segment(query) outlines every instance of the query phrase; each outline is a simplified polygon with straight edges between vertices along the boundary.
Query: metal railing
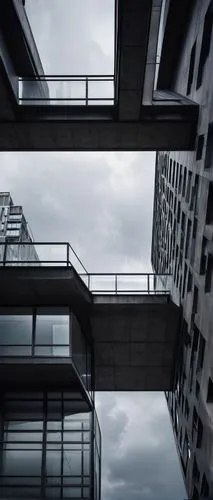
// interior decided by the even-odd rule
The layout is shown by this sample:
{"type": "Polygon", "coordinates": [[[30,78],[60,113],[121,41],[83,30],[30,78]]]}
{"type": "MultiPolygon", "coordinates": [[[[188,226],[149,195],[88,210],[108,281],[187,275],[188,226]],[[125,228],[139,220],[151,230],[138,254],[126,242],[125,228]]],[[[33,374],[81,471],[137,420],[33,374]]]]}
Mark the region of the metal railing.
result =
{"type": "Polygon", "coordinates": [[[114,83],[114,75],[37,75],[36,77],[19,77],[19,104],[24,105],[77,105],[84,106],[101,104],[106,105],[114,105],[115,96],[114,83]]]}
{"type": "Polygon", "coordinates": [[[89,273],[85,274],[80,274],[80,276],[92,294],[110,294],[115,295],[124,294],[139,294],[143,295],[148,294],[148,295],[155,294],[170,294],[170,275],[159,275],[152,273],[89,273]]]}
{"type": "Polygon", "coordinates": [[[55,242],[51,243],[43,242],[8,242],[0,243],[0,266],[7,267],[37,266],[64,267],[73,267],[79,276],[79,277],[90,291],[94,294],[111,294],[115,295],[120,294],[170,294],[170,274],[139,273],[89,273],[75,251],[69,243],[65,242],[55,242]]]}

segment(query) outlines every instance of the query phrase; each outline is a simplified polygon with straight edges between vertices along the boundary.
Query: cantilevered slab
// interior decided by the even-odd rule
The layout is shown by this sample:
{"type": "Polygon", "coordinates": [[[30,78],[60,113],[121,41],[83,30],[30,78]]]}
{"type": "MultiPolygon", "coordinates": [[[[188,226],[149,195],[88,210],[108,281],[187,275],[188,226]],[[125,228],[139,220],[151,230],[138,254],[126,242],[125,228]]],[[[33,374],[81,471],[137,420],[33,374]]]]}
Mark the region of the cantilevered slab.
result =
{"type": "Polygon", "coordinates": [[[101,391],[142,391],[147,390],[161,391],[170,390],[173,386],[173,368],[180,312],[179,308],[171,302],[168,295],[138,296],[102,296],[94,297],[91,322],[94,341],[95,379],[95,389],[101,391]]]}
{"type": "Polygon", "coordinates": [[[63,386],[64,390],[70,390],[71,386],[73,391],[85,394],[86,392],[74,366],[71,358],[65,357],[58,357],[54,356],[50,357],[40,356],[33,357],[29,356],[17,357],[0,357],[0,392],[3,390],[10,390],[15,391],[21,388],[22,391],[26,390],[33,391],[35,390],[42,391],[46,389],[51,390],[55,390],[59,389],[63,386]]]}
{"type": "Polygon", "coordinates": [[[91,294],[73,267],[41,266],[37,266],[28,266],[0,267],[0,280],[1,284],[0,291],[0,302],[1,306],[33,306],[46,305],[71,306],[77,304],[85,306],[91,302],[91,294]]]}

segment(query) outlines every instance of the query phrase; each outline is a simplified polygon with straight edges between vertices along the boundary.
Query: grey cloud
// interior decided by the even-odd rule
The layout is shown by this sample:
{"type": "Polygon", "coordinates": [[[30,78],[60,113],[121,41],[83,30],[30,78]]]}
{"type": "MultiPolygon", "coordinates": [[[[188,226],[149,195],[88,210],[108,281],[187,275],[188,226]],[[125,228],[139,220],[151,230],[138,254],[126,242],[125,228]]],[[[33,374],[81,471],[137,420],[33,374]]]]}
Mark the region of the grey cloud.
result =
{"type": "Polygon", "coordinates": [[[149,270],[153,187],[153,156],[148,154],[138,154],[131,159],[129,155],[127,164],[122,164],[119,154],[115,155],[88,153],[78,154],[55,154],[51,153],[41,154],[26,154],[15,155],[1,155],[2,173],[2,186],[12,191],[15,203],[19,203],[24,205],[26,216],[31,226],[36,240],[69,241],[79,253],[87,267],[92,271],[127,271],[133,267],[135,272],[142,270],[149,270]],[[13,168],[9,168],[9,163],[13,159],[13,168]]]}
{"type": "Polygon", "coordinates": [[[70,0],[37,0],[36,3],[32,0],[26,0],[26,8],[32,27],[33,32],[40,52],[46,73],[63,74],[83,74],[92,73],[107,74],[113,72],[113,31],[114,27],[113,16],[113,10],[114,4],[113,0],[86,0],[78,0],[78,2],[70,0]]]}
{"type": "Polygon", "coordinates": [[[174,445],[171,427],[167,410],[160,394],[141,393],[128,395],[118,393],[114,400],[114,414],[109,395],[100,394],[101,403],[99,413],[100,420],[105,429],[103,440],[104,459],[103,466],[103,500],[110,500],[114,498],[118,500],[127,500],[131,498],[137,498],[154,500],[158,499],[165,500],[173,498],[178,500],[183,499],[186,495],[178,468],[178,459],[174,445]],[[123,410],[124,404],[128,401],[127,409],[123,410]]]}

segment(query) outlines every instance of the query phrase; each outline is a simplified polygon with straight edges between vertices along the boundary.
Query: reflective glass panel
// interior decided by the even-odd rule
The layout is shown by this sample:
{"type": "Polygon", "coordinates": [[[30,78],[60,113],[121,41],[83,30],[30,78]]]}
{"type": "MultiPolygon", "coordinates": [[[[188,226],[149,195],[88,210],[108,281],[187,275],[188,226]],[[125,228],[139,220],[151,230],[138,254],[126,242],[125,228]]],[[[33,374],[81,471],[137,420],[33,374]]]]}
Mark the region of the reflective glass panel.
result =
{"type": "Polygon", "coordinates": [[[32,315],[0,315],[0,355],[31,355],[32,333],[32,315]],[[30,347],[22,347],[25,345],[30,347]]]}
{"type": "Polygon", "coordinates": [[[42,315],[38,314],[36,318],[36,342],[35,353],[36,355],[59,356],[69,356],[69,346],[70,342],[69,337],[69,315],[42,315]]]}

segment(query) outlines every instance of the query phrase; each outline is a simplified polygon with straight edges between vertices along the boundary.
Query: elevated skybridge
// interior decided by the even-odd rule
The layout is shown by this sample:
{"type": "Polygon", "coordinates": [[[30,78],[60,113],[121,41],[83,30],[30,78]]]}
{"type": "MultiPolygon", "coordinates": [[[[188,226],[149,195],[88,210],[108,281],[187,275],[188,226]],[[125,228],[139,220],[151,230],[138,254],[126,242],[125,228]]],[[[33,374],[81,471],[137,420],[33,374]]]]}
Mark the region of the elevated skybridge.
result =
{"type": "MultiPolygon", "coordinates": [[[[115,70],[113,75],[45,75],[37,48],[23,4],[22,0],[4,0],[1,5],[0,32],[0,150],[45,151],[78,151],[101,150],[107,151],[176,150],[189,150],[194,148],[198,115],[198,105],[185,97],[174,92],[171,87],[157,89],[155,83],[158,68],[162,79],[161,61],[157,51],[160,19],[163,14],[162,7],[162,0],[115,0],[115,70]]],[[[178,4],[180,9],[189,0],[180,0],[178,4]]],[[[171,2],[170,10],[174,9],[174,2],[171,2]]],[[[168,22],[173,16],[167,15],[168,22]]]]}
{"type": "MultiPolygon", "coordinates": [[[[169,275],[158,275],[142,273],[130,274],[89,273],[68,243],[35,243],[7,243],[1,245],[0,274],[1,285],[0,290],[0,300],[1,308],[16,307],[29,307],[54,306],[71,308],[81,326],[81,330],[92,346],[94,358],[94,375],[92,388],[99,391],[134,390],[145,390],[166,391],[174,388],[174,361],[176,354],[181,311],[171,300],[169,286],[169,275]],[[40,260],[30,259],[32,244],[40,260]],[[79,273],[74,269],[78,266],[79,273]]],[[[62,356],[56,359],[58,373],[67,377],[67,358],[62,356]]],[[[8,363],[20,368],[15,356],[7,360],[3,359],[0,372],[3,377],[2,370],[8,373],[8,363]]],[[[44,373],[48,374],[55,361],[46,359],[44,373]]],[[[44,360],[39,360],[43,367],[44,360]]]]}

